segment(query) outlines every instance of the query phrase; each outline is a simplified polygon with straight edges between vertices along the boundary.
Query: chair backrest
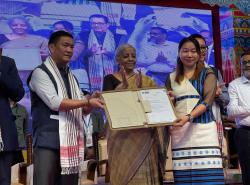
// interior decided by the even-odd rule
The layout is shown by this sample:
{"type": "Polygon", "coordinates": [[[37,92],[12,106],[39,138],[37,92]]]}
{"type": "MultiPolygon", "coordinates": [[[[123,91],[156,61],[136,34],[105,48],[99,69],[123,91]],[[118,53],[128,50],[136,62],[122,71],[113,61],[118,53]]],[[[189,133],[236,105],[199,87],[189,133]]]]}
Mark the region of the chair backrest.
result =
{"type": "Polygon", "coordinates": [[[32,154],[33,153],[32,149],[33,151],[32,146],[32,136],[33,135],[29,134],[26,136],[27,144],[27,165],[31,165],[33,163],[33,159],[32,154]]]}

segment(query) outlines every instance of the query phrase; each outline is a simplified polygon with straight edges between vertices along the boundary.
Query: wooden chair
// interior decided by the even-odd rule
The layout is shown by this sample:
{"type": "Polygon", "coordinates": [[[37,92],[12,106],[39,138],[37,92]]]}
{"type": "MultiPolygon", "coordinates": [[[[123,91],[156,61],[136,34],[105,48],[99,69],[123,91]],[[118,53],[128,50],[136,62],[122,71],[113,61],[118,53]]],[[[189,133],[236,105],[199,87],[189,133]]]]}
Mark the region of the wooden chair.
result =
{"type": "Polygon", "coordinates": [[[98,176],[102,176],[105,175],[105,182],[109,182],[109,172],[108,168],[107,151],[107,141],[104,137],[97,133],[94,133],[93,136],[93,143],[95,151],[95,153],[97,164],[97,168],[98,176]]]}
{"type": "Polygon", "coordinates": [[[19,169],[19,183],[26,185],[28,183],[26,182],[27,176],[27,167],[32,164],[33,160],[32,153],[32,135],[30,134],[29,133],[26,137],[27,154],[27,162],[25,163],[20,164],[19,169]]]}
{"type": "Polygon", "coordinates": [[[108,183],[110,178],[109,167],[108,162],[107,145],[107,140],[108,139],[103,138],[99,139],[98,144],[98,155],[99,159],[98,157],[99,165],[98,163],[99,167],[99,175],[104,175],[105,177],[105,182],[108,183]]]}

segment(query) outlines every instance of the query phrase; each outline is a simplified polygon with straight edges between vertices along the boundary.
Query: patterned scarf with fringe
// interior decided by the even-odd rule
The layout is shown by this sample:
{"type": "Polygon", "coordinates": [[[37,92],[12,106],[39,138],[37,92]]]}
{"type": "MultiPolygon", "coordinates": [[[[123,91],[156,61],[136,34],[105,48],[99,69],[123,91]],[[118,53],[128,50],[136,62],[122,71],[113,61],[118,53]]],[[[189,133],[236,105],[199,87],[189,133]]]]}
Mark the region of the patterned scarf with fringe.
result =
{"type": "MultiPolygon", "coordinates": [[[[74,174],[79,173],[79,167],[83,160],[84,153],[83,134],[82,108],[77,108],[79,109],[75,109],[67,111],[59,111],[59,126],[60,148],[60,156],[61,170],[62,168],[61,174],[74,174]]],[[[67,90],[65,86],[64,82],[56,65],[52,58],[48,57],[44,64],[47,65],[46,66],[52,74],[56,81],[58,88],[58,96],[65,98],[68,98],[67,90]]],[[[72,95],[72,99],[82,99],[81,92],[75,79],[70,69],[68,75],[69,80],[70,88],[72,95]]]]}
{"type": "MultiPolygon", "coordinates": [[[[113,57],[114,56],[110,57],[104,54],[97,53],[97,54],[90,56],[88,61],[89,69],[89,77],[91,85],[91,90],[94,91],[98,90],[102,90],[103,78],[105,76],[114,72],[114,68],[115,64],[113,57]]],[[[89,35],[88,44],[88,48],[91,48],[94,44],[99,50],[102,48],[111,53],[115,53],[115,48],[116,46],[114,36],[111,31],[107,30],[106,34],[105,35],[104,42],[100,45],[95,34],[93,30],[91,30],[89,35]]]]}

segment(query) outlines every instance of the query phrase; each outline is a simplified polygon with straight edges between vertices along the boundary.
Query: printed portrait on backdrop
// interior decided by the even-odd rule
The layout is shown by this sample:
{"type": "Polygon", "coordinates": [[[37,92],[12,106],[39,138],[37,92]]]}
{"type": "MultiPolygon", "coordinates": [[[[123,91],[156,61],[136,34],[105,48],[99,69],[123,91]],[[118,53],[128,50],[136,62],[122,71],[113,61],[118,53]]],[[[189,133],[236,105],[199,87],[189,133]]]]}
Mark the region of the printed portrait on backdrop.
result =
{"type": "MultiPolygon", "coordinates": [[[[201,33],[207,40],[207,44],[209,49],[207,58],[209,64],[214,64],[212,28],[212,16],[210,10],[191,9],[167,7],[153,6],[130,4],[80,0],[1,0],[0,9],[0,45],[3,49],[3,55],[7,55],[15,58],[19,72],[26,87],[26,79],[29,72],[42,62],[49,54],[47,47],[47,40],[51,33],[58,30],[64,30],[73,34],[75,41],[75,45],[74,52],[70,66],[77,78],[82,89],[91,92],[98,90],[102,90],[103,77],[118,70],[118,66],[114,59],[115,50],[120,44],[128,43],[134,46],[137,52],[137,69],[154,79],[158,85],[163,86],[165,80],[169,73],[175,69],[178,49],[178,44],[181,39],[195,33],[201,33]]],[[[29,97],[27,89],[26,95],[21,103],[27,104],[29,97]]]]}

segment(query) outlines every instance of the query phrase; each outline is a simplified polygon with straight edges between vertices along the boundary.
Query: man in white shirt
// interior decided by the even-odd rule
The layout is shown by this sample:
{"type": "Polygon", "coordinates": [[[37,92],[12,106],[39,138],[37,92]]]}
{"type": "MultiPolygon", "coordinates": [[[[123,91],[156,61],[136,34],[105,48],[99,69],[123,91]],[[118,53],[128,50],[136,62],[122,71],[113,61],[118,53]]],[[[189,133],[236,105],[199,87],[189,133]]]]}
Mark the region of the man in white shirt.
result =
{"type": "Polygon", "coordinates": [[[164,28],[158,27],[151,27],[150,32],[149,31],[150,36],[148,40],[147,41],[143,43],[142,47],[138,50],[138,55],[137,66],[140,68],[145,68],[147,72],[146,74],[154,79],[158,85],[163,85],[166,79],[167,74],[173,71],[176,65],[177,56],[178,52],[178,44],[174,42],[170,41],[167,40],[167,32],[164,28]]]}
{"type": "Polygon", "coordinates": [[[37,67],[31,74],[28,79],[31,96],[33,144],[34,164],[34,168],[33,185],[78,185],[78,179],[79,167],[81,164],[84,150],[83,152],[82,116],[82,112],[87,113],[93,108],[103,108],[103,101],[96,97],[92,96],[88,98],[83,98],[82,94],[76,80],[68,66],[73,53],[74,44],[73,37],[70,33],[63,31],[58,31],[51,34],[48,46],[50,51],[50,55],[43,64],[37,67]]]}
{"type": "Polygon", "coordinates": [[[229,88],[228,90],[230,98],[230,102],[227,108],[228,110],[228,115],[233,118],[235,118],[237,129],[235,135],[235,141],[236,145],[242,172],[243,185],[250,185],[250,95],[250,51],[249,51],[242,54],[241,59],[241,64],[242,76],[236,79],[229,84],[229,88]]]}

